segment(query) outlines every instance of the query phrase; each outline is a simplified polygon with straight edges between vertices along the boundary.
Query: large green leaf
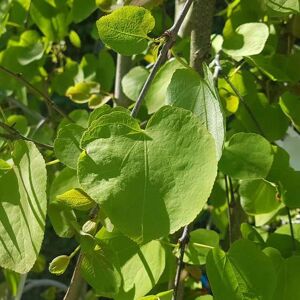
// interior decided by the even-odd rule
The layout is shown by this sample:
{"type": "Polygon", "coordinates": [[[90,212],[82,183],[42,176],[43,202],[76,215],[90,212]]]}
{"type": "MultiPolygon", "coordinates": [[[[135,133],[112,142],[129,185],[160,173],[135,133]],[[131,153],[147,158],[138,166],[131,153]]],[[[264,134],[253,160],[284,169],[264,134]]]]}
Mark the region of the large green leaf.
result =
{"type": "Polygon", "coordinates": [[[219,163],[219,168],[226,174],[237,179],[250,179],[265,178],[271,168],[273,160],[273,153],[272,148],[269,142],[259,135],[250,133],[238,133],[233,135],[224,149],[222,157],[219,163]]]}
{"type": "Polygon", "coordinates": [[[13,155],[14,166],[9,170],[0,170],[0,242],[0,266],[20,273],[25,273],[29,271],[35,262],[40,250],[43,239],[45,223],[47,203],[46,192],[47,177],[44,159],[34,144],[30,142],[19,141],[15,143],[13,155]]]}
{"type": "Polygon", "coordinates": [[[268,26],[263,23],[246,23],[241,25],[230,35],[225,37],[223,45],[223,51],[229,55],[238,57],[256,55],[262,52],[263,49],[268,38],[269,34],[268,26]]]}
{"type": "Polygon", "coordinates": [[[163,65],[157,73],[149,89],[145,98],[145,104],[147,107],[149,114],[151,114],[155,112],[164,105],[166,104],[166,99],[167,89],[173,75],[176,70],[185,68],[181,63],[176,60],[169,60],[163,65]]]}
{"type": "Polygon", "coordinates": [[[79,160],[78,171],[79,180],[83,188],[95,201],[99,203],[114,225],[122,232],[139,242],[144,242],[164,236],[191,222],[201,210],[211,191],[216,174],[216,159],[214,142],[212,137],[191,112],[180,108],[165,106],[156,113],[149,121],[145,130],[135,130],[123,124],[109,124],[98,127],[97,138],[87,145],[79,160]]]}
{"type": "Polygon", "coordinates": [[[263,179],[255,179],[253,180],[245,180],[241,181],[239,190],[241,198],[241,204],[244,210],[248,214],[261,214],[268,213],[278,208],[280,204],[277,194],[278,193],[277,189],[275,185],[263,179]]]}
{"type": "Polygon", "coordinates": [[[149,11],[141,7],[131,6],[125,6],[114,11],[110,14],[101,18],[97,22],[97,26],[100,38],[105,44],[114,50],[124,55],[131,55],[141,53],[147,48],[148,42],[148,38],[147,34],[152,31],[155,25],[155,20],[149,11]]]}
{"type": "Polygon", "coordinates": [[[232,245],[228,253],[223,252],[221,249],[217,248],[213,249],[209,254],[207,258],[207,272],[215,300],[220,300],[228,299],[233,300],[243,300],[247,299],[258,300],[273,300],[273,294],[276,287],[276,274],[270,258],[263,253],[255,244],[247,240],[239,240],[232,245]]]}
{"type": "Polygon", "coordinates": [[[211,133],[215,140],[218,157],[219,159],[221,157],[225,136],[225,128],[223,112],[217,91],[215,88],[211,72],[206,65],[204,68],[204,80],[194,71],[190,69],[182,69],[176,70],[172,77],[172,78],[167,90],[167,103],[190,110],[196,114],[199,118],[201,123],[206,126],[209,132],[211,133]]]}
{"type": "Polygon", "coordinates": [[[115,255],[111,257],[111,261],[120,268],[120,273],[122,277],[122,286],[119,293],[115,298],[117,300],[136,300],[148,293],[156,284],[162,274],[165,267],[165,249],[159,241],[152,241],[144,245],[140,246],[128,238],[117,232],[110,233],[103,228],[97,233],[96,237],[101,246],[103,243],[111,249],[115,255]]]}

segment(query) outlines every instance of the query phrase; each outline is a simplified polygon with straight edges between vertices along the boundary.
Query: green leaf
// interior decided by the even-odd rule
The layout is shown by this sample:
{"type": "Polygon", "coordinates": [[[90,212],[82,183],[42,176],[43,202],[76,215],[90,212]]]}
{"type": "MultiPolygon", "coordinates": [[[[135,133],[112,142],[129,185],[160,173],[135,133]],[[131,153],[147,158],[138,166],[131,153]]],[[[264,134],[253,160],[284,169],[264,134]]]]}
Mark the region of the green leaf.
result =
{"type": "Polygon", "coordinates": [[[58,8],[53,6],[46,0],[32,0],[30,8],[30,14],[31,18],[45,36],[51,41],[59,41],[64,38],[67,34],[68,30],[68,26],[71,20],[68,16],[69,12],[69,9],[66,3],[58,8]]]}
{"type": "Polygon", "coordinates": [[[190,238],[188,246],[186,250],[184,258],[184,262],[195,265],[204,265],[206,262],[206,258],[210,250],[214,248],[219,246],[219,235],[215,231],[211,230],[202,229],[198,229],[190,232],[190,238]]]}
{"type": "Polygon", "coordinates": [[[300,256],[292,256],[292,257],[285,259],[282,263],[278,271],[277,270],[278,283],[275,290],[272,300],[283,300],[281,299],[297,300],[298,296],[300,293],[300,287],[298,279],[300,275],[300,256]]]}
{"type": "MultiPolygon", "coordinates": [[[[251,111],[253,116],[250,115],[249,110],[245,106],[245,104],[240,104],[238,110],[235,115],[237,119],[235,124],[239,124],[237,131],[245,131],[254,132],[259,134],[263,134],[268,140],[272,142],[279,139],[283,138],[287,130],[289,125],[289,121],[282,111],[278,103],[274,103],[270,104],[268,98],[264,94],[260,93],[250,93],[244,97],[244,100],[251,111]],[[253,118],[254,115],[255,121],[253,118]]],[[[234,129],[237,126],[233,125],[234,129]]]]}
{"type": "Polygon", "coordinates": [[[81,40],[79,36],[76,31],[72,30],[71,30],[69,34],[69,38],[71,43],[74,47],[79,48],[81,47],[81,40]]]}
{"type": "Polygon", "coordinates": [[[73,209],[83,210],[83,211],[91,209],[95,204],[95,203],[85,192],[78,188],[75,188],[56,196],[57,200],[58,198],[58,203],[70,208],[73,209]]]}
{"type": "Polygon", "coordinates": [[[49,265],[49,272],[56,275],[62,275],[66,270],[70,262],[70,257],[66,255],[61,255],[53,259],[49,265]]]}
{"type": "Polygon", "coordinates": [[[144,242],[167,235],[176,231],[193,220],[203,207],[211,191],[216,175],[216,161],[214,140],[193,114],[183,109],[166,106],[158,111],[149,121],[145,130],[136,131],[123,124],[109,124],[98,127],[98,138],[87,145],[79,160],[78,175],[81,186],[103,209],[114,225],[121,231],[135,240],[140,242],[144,242]]]}
{"type": "Polygon", "coordinates": [[[256,229],[255,227],[247,223],[242,223],[240,228],[243,239],[246,239],[258,244],[259,245],[264,245],[265,243],[262,237],[256,229]]]}
{"type": "Polygon", "coordinates": [[[295,208],[300,208],[299,193],[299,191],[300,171],[295,171],[291,168],[284,172],[283,171],[283,175],[280,181],[280,184],[283,202],[284,202],[286,206],[292,209],[295,208]]]}
{"type": "Polygon", "coordinates": [[[239,191],[241,198],[241,204],[243,208],[246,213],[252,215],[268,213],[278,208],[280,204],[278,197],[278,193],[276,185],[263,179],[256,179],[252,180],[245,180],[241,181],[239,191]]]}
{"type": "Polygon", "coordinates": [[[146,80],[149,75],[149,71],[146,68],[139,66],[133,68],[123,77],[122,82],[122,88],[125,95],[130,99],[134,101],[136,101],[144,84],[146,80]]]}
{"type": "Polygon", "coordinates": [[[47,177],[44,159],[34,144],[30,142],[21,141],[17,141],[14,146],[13,157],[14,165],[12,169],[0,174],[0,234],[1,238],[0,249],[0,266],[20,273],[29,272],[36,260],[42,244],[44,233],[47,203],[46,193],[47,177]]]}
{"type": "Polygon", "coordinates": [[[70,168],[75,169],[77,168],[77,162],[81,152],[80,145],[80,140],[82,135],[85,129],[76,124],[70,124],[62,127],[59,131],[54,143],[54,148],[55,154],[60,161],[70,168]]]}
{"type": "Polygon", "coordinates": [[[100,85],[102,90],[109,92],[113,86],[115,73],[115,63],[112,56],[106,49],[102,49],[97,56],[92,54],[88,54],[84,55],[80,63],[80,67],[83,71],[85,81],[91,81],[98,82],[100,85]]]}
{"type": "Polygon", "coordinates": [[[265,178],[268,174],[273,162],[273,152],[270,143],[261,136],[253,133],[238,133],[233,135],[224,149],[222,157],[219,163],[219,167],[221,171],[236,179],[250,179],[265,178]]]}
{"type": "Polygon", "coordinates": [[[299,0],[267,0],[267,2],[266,4],[268,8],[275,12],[283,14],[287,14],[300,13],[300,4],[299,0]]]}
{"type": "Polygon", "coordinates": [[[152,295],[143,297],[138,300],[170,300],[172,299],[173,291],[174,290],[170,290],[168,291],[163,292],[156,294],[158,295],[152,295]]]}
{"type": "Polygon", "coordinates": [[[100,91],[100,86],[98,83],[94,82],[81,82],[77,83],[73,86],[69,87],[66,92],[66,96],[70,98],[73,102],[81,104],[84,103],[88,102],[90,98],[93,94],[98,94],[100,91]]]}
{"type": "Polygon", "coordinates": [[[230,36],[225,36],[222,48],[225,53],[231,56],[239,57],[244,56],[249,56],[256,55],[262,52],[263,49],[268,38],[269,34],[268,26],[263,23],[247,23],[240,25],[230,36]]]}
{"type": "Polygon", "coordinates": [[[110,233],[103,228],[96,234],[96,238],[100,243],[100,247],[103,243],[110,248],[117,257],[112,256],[111,260],[114,264],[119,266],[122,279],[122,286],[119,293],[114,299],[117,300],[136,300],[148,293],[158,282],[165,268],[165,250],[159,241],[152,241],[146,244],[140,246],[128,238],[117,232],[110,233]]]}
{"type": "Polygon", "coordinates": [[[300,97],[293,94],[289,92],[285,92],[280,98],[279,104],[282,110],[286,115],[293,123],[293,124],[299,132],[300,130],[300,97]]]}
{"type": "Polygon", "coordinates": [[[239,240],[232,245],[228,253],[223,252],[221,249],[217,248],[214,249],[208,254],[206,267],[210,284],[214,295],[214,299],[219,300],[229,299],[234,300],[256,299],[273,300],[273,294],[276,287],[276,274],[270,258],[263,253],[255,244],[247,240],[239,240]]]}
{"type": "Polygon", "coordinates": [[[7,119],[6,121],[7,125],[11,126],[12,127],[18,131],[23,135],[26,135],[28,132],[28,123],[26,118],[22,115],[10,115],[7,119]]]}
{"type": "Polygon", "coordinates": [[[102,296],[115,298],[115,296],[118,292],[121,284],[121,277],[117,268],[110,261],[115,254],[103,247],[99,250],[96,246],[95,250],[89,252],[84,254],[80,267],[82,276],[93,288],[97,294],[102,296]]]}
{"type": "Polygon", "coordinates": [[[166,104],[166,99],[167,89],[173,75],[176,70],[185,68],[181,63],[174,59],[166,62],[160,69],[157,73],[148,91],[144,101],[150,115],[155,112],[159,109],[166,104]]]}
{"type": "Polygon", "coordinates": [[[114,11],[110,14],[101,18],[97,22],[97,26],[100,38],[104,43],[115,51],[128,56],[141,53],[147,48],[149,38],[147,34],[152,31],[155,25],[155,20],[149,11],[141,7],[129,6],[125,6],[114,11]]]}
{"type": "Polygon", "coordinates": [[[199,117],[201,123],[206,126],[209,132],[211,133],[215,140],[218,157],[219,159],[221,157],[225,136],[225,126],[223,112],[217,91],[215,88],[211,72],[207,66],[204,66],[204,80],[194,71],[190,69],[180,69],[175,71],[167,90],[167,103],[175,106],[184,108],[192,111],[195,115],[199,117]]]}
{"type": "Polygon", "coordinates": [[[292,256],[294,254],[299,255],[300,253],[300,224],[293,224],[293,229],[294,239],[292,238],[289,224],[286,224],[276,229],[275,232],[271,233],[268,237],[267,241],[266,242],[266,246],[275,248],[280,251],[281,255],[285,258],[292,256]]]}
{"type": "Polygon", "coordinates": [[[56,199],[57,195],[62,194],[70,189],[80,187],[78,181],[76,171],[72,169],[65,168],[55,177],[51,185],[50,190],[50,201],[48,209],[48,215],[51,223],[57,235],[61,237],[69,238],[73,236],[75,232],[72,223],[76,223],[76,217],[73,211],[68,209],[63,208],[57,204],[56,199]]]}
{"type": "Polygon", "coordinates": [[[82,21],[92,14],[93,12],[96,8],[96,1],[94,0],[86,0],[83,2],[80,0],[74,0],[72,4],[72,12],[71,10],[72,17],[75,23],[78,23],[82,21]]]}

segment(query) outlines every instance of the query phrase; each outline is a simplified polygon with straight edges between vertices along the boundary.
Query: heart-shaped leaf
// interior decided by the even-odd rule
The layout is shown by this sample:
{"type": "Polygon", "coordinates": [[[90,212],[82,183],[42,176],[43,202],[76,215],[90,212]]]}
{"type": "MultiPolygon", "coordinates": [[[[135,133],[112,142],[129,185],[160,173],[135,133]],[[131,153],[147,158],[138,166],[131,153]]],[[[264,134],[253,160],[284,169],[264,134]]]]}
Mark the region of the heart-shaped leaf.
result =
{"type": "Polygon", "coordinates": [[[101,18],[97,22],[97,26],[100,38],[105,44],[121,54],[126,55],[131,55],[141,53],[147,48],[149,38],[148,38],[147,34],[152,31],[155,25],[155,20],[149,11],[145,8],[133,6],[124,6],[114,11],[110,14],[101,18]]]}
{"type": "Polygon", "coordinates": [[[80,157],[78,167],[78,175],[81,186],[95,201],[99,203],[114,225],[122,232],[139,242],[144,242],[161,237],[174,232],[191,222],[202,209],[211,191],[216,175],[217,165],[214,140],[197,118],[189,111],[179,108],[165,106],[156,113],[149,121],[145,130],[135,130],[123,124],[109,124],[98,127],[97,138],[88,143],[80,157]]]}

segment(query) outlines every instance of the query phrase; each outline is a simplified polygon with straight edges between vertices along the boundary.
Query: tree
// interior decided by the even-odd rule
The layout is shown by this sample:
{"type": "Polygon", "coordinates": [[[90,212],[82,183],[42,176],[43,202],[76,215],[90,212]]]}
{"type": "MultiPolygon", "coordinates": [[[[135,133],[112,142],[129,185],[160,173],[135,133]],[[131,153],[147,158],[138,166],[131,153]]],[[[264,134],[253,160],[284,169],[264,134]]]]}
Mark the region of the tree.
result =
{"type": "Polygon", "coordinates": [[[0,290],[1,299],[38,299],[42,291],[44,299],[93,299],[138,300],[165,299],[180,300],[299,299],[300,238],[297,220],[300,174],[292,160],[294,153],[285,150],[285,136],[292,132],[298,138],[300,127],[300,77],[299,24],[300,4],[298,0],[243,0],[227,1],[219,0],[153,1],[5,0],[0,6],[0,263],[3,275],[0,290]]]}

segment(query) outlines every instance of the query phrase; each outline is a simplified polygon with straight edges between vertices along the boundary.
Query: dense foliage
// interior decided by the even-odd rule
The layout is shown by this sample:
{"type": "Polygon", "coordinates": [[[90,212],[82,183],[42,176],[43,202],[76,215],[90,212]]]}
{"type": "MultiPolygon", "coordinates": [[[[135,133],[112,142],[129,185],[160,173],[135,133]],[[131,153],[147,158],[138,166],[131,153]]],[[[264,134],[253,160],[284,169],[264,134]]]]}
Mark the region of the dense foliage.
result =
{"type": "Polygon", "coordinates": [[[195,0],[187,15],[184,7],[185,1],[159,0],[2,0],[0,6],[0,299],[57,299],[184,300],[300,300],[300,226],[297,213],[300,208],[300,141],[300,0],[252,0],[216,1],[213,20],[197,20],[196,6],[208,10],[207,0],[195,0]],[[194,51],[194,30],[208,34],[209,52],[202,44],[194,51]],[[201,68],[197,67],[192,59],[201,53],[201,68]],[[207,28],[196,27],[207,23],[207,28]]]}

